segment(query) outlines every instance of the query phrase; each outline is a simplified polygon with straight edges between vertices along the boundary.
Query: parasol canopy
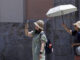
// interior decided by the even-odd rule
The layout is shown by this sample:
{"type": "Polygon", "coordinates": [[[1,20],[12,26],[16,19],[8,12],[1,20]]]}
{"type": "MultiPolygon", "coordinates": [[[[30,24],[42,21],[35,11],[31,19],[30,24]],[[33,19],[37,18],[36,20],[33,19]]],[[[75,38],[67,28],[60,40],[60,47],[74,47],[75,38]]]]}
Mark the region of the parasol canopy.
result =
{"type": "Polygon", "coordinates": [[[72,12],[77,11],[77,7],[75,7],[75,6],[71,4],[66,4],[68,5],[63,5],[57,6],[48,10],[49,11],[45,14],[49,17],[52,17],[64,15],[72,12]]]}

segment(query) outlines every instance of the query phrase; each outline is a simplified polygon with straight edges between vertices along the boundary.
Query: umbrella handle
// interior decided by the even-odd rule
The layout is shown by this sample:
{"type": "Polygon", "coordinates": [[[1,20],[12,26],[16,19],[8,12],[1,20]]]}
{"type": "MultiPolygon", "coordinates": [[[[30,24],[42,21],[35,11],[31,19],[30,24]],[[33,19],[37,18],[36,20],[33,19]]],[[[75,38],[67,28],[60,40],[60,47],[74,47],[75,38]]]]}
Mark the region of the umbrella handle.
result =
{"type": "Polygon", "coordinates": [[[62,21],[64,24],[63,15],[64,15],[63,11],[61,11],[62,17],[62,21]]]}
{"type": "Polygon", "coordinates": [[[64,25],[63,14],[62,16],[62,22],[64,25]]]}

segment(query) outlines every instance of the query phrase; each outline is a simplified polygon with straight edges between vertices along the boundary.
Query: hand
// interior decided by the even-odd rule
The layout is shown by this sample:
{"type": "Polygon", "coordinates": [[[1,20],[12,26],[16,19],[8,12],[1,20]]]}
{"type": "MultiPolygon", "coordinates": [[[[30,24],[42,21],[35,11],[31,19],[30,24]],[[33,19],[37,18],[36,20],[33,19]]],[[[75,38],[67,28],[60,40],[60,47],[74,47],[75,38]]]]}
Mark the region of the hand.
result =
{"type": "Polygon", "coordinates": [[[39,58],[41,59],[42,58],[42,54],[39,54],[39,58]]]}
{"type": "Polygon", "coordinates": [[[65,27],[66,27],[66,24],[63,23],[62,26],[65,27]]]}
{"type": "Polygon", "coordinates": [[[80,43],[74,43],[73,42],[72,47],[76,46],[80,46],[80,43]]]}

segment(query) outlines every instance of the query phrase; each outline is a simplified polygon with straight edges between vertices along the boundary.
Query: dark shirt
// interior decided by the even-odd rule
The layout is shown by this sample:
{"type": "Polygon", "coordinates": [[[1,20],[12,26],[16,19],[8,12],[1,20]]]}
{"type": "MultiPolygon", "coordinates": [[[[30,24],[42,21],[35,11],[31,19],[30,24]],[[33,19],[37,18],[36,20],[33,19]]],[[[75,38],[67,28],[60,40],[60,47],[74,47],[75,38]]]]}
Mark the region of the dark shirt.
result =
{"type": "Polygon", "coordinates": [[[76,37],[75,38],[74,43],[80,43],[80,30],[79,32],[75,31],[72,31],[72,36],[76,37]]]}

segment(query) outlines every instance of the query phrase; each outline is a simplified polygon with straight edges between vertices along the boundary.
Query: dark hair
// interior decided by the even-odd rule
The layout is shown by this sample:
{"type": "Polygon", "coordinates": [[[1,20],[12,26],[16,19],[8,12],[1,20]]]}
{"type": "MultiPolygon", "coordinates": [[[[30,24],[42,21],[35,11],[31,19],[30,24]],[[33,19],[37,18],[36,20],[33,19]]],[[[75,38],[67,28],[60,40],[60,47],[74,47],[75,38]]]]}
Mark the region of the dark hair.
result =
{"type": "Polygon", "coordinates": [[[35,33],[39,34],[42,30],[41,29],[37,30],[35,28],[35,33]]]}

